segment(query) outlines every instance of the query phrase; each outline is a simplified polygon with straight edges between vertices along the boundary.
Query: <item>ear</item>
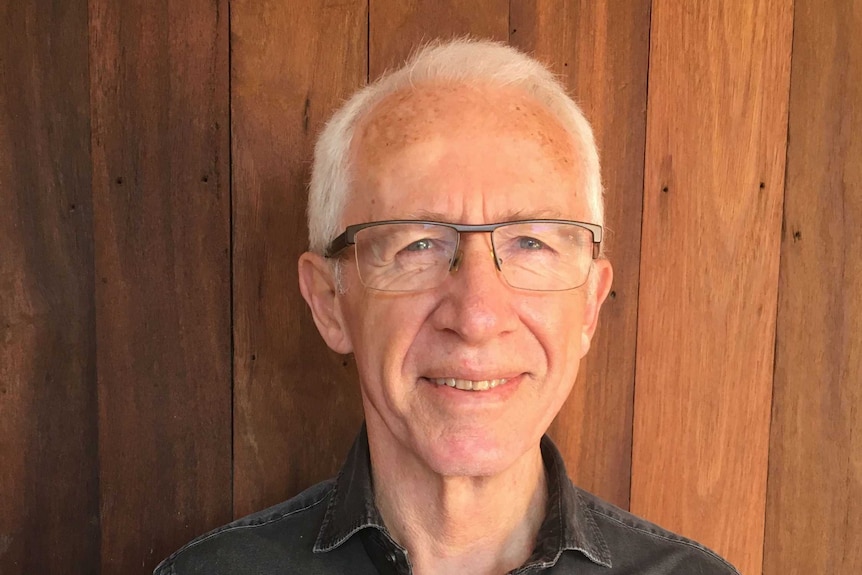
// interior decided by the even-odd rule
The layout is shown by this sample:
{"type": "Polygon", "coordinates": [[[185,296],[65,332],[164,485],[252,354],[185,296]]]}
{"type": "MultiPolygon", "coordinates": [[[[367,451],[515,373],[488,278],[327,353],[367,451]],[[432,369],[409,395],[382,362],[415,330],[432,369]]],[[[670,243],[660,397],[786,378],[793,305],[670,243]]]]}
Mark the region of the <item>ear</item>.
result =
{"type": "Polygon", "coordinates": [[[298,263],[298,271],[300,290],[304,299],[310,307],[314,321],[321,335],[329,347],[337,353],[346,354],[351,353],[353,349],[341,309],[331,264],[324,258],[317,254],[306,252],[300,256],[298,263]]]}
{"type": "Polygon", "coordinates": [[[596,329],[600,310],[610,291],[613,279],[613,271],[610,262],[605,259],[599,259],[594,261],[591,274],[596,274],[595,278],[589,278],[592,285],[588,284],[586,301],[582,326],[581,343],[581,358],[590,350],[591,341],[596,329]]]}

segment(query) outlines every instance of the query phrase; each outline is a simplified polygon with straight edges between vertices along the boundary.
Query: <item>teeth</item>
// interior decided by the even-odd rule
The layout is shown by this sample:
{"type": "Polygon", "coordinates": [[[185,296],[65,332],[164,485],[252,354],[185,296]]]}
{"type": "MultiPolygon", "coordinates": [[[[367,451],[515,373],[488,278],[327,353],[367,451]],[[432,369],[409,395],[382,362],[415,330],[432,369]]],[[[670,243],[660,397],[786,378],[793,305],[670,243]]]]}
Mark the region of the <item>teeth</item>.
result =
{"type": "Polygon", "coordinates": [[[495,388],[499,385],[506,383],[507,379],[500,379],[482,380],[476,381],[452,378],[436,378],[431,380],[438,385],[444,385],[462,390],[483,391],[495,388]]]}
{"type": "Polygon", "coordinates": [[[491,383],[487,380],[482,380],[484,381],[479,381],[473,382],[472,389],[474,390],[481,391],[489,389],[491,383]]]}

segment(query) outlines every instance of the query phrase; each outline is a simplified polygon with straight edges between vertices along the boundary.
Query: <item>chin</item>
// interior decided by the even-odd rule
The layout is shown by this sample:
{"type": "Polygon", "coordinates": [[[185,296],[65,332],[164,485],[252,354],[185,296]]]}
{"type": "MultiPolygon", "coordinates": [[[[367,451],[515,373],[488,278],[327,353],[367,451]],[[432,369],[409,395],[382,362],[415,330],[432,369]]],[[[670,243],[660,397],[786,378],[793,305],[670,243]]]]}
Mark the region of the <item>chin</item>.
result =
{"type": "Polygon", "coordinates": [[[456,433],[445,435],[420,447],[418,451],[422,454],[427,466],[440,476],[451,476],[488,477],[500,474],[511,467],[529,450],[530,446],[521,441],[501,438],[497,439],[488,436],[488,434],[456,433]]]}

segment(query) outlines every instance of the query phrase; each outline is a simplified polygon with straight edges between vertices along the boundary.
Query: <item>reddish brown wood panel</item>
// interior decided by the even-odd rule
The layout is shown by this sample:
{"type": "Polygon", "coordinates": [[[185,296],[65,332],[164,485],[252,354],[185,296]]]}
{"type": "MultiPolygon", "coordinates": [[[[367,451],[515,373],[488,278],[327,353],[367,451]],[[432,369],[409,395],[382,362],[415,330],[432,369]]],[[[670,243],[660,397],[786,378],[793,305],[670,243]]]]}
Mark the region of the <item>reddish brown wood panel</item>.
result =
{"type": "Polygon", "coordinates": [[[512,43],[544,60],[563,80],[593,126],[602,161],[606,200],[606,251],[614,269],[614,287],[603,309],[599,327],[573,392],[552,427],[550,432],[565,458],[575,483],[623,507],[629,506],[633,398],[644,152],[646,132],[646,111],[650,0],[636,2],[540,0],[513,3],[510,21],[512,43]]]}
{"type": "Polygon", "coordinates": [[[862,573],[862,339],[862,35],[862,0],[796,1],[790,110],[787,182],[782,240],[776,355],[766,522],[764,574],[829,573],[846,575],[862,573]]]}
{"type": "Polygon", "coordinates": [[[234,492],[237,517],[292,496],[304,488],[336,472],[361,424],[361,403],[353,363],[327,350],[298,290],[297,259],[307,248],[306,193],[313,142],[319,128],[341,101],[365,82],[367,13],[365,0],[336,3],[241,0],[231,3],[232,57],[232,125],[233,167],[235,431],[234,492]]]}
{"type": "Polygon", "coordinates": [[[433,40],[467,36],[505,41],[508,37],[509,0],[478,0],[467,2],[460,0],[436,0],[432,2],[425,0],[369,0],[369,66],[370,76],[373,80],[388,69],[397,68],[421,43],[433,40]]]}
{"type": "Polygon", "coordinates": [[[760,0],[749,3],[731,3],[714,0],[694,3],[654,2],[652,7],[650,65],[632,466],[631,510],[715,548],[748,574],[761,569],[781,212],[782,207],[793,5],[789,0],[760,0]]]}
{"type": "Polygon", "coordinates": [[[152,569],[159,560],[192,537],[231,519],[231,428],[228,78],[228,13],[226,0],[161,3],[90,1],[95,256],[102,540],[102,573],[141,573],[152,569]]]}
{"type": "Polygon", "coordinates": [[[99,548],[96,397],[95,380],[92,227],[89,145],[90,137],[87,44],[87,1],[81,0],[55,4],[26,0],[4,3],[0,9],[0,263],[0,549],[0,572],[8,575],[67,572],[71,564],[81,572],[97,572],[99,548]]]}

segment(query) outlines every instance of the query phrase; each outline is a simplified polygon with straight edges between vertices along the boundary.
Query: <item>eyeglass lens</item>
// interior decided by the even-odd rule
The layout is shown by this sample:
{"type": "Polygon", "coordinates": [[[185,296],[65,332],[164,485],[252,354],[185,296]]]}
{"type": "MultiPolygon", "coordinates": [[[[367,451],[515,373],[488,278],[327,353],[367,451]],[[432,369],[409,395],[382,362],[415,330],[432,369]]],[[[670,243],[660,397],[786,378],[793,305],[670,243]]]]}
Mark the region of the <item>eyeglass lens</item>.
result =
{"type": "MultiPolygon", "coordinates": [[[[413,223],[388,223],[361,229],[355,236],[357,262],[360,278],[366,287],[384,291],[419,291],[436,287],[446,280],[458,248],[459,233],[454,228],[441,224],[413,223]]],[[[492,243],[502,275],[507,283],[514,288],[543,291],[558,291],[576,288],[585,283],[590,270],[593,238],[589,230],[574,224],[558,222],[519,222],[501,226],[492,232],[492,243]]]]}

